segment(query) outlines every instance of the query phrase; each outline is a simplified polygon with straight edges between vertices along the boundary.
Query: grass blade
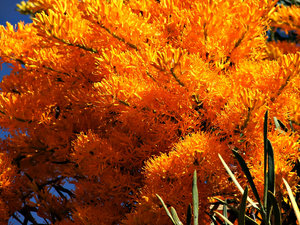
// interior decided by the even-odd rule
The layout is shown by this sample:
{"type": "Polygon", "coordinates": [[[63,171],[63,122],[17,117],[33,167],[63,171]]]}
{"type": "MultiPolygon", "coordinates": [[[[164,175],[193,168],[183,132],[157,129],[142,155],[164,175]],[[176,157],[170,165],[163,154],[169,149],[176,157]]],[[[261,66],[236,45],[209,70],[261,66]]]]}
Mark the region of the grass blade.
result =
{"type": "Polygon", "coordinates": [[[288,194],[290,198],[294,211],[297,218],[298,223],[300,224],[300,212],[295,199],[293,195],[292,191],[289,185],[285,179],[283,177],[283,180],[288,192],[288,194]]]}
{"type": "Polygon", "coordinates": [[[172,215],[165,204],[161,197],[157,194],[156,195],[161,202],[167,214],[170,218],[174,225],[176,225],[176,224],[172,216],[172,215]]]}
{"type": "Polygon", "coordinates": [[[253,179],[247,166],[243,158],[239,155],[237,151],[233,150],[232,150],[240,165],[243,171],[247,178],[254,195],[258,202],[260,206],[262,211],[264,211],[264,209],[261,202],[258,192],[253,181],[253,179]]]}
{"type": "Polygon", "coordinates": [[[281,128],[277,118],[275,117],[273,117],[276,129],[281,130],[281,128]]]}
{"type": "MultiPolygon", "coordinates": [[[[239,191],[243,194],[244,192],[243,188],[241,186],[237,180],[234,175],[231,171],[228,166],[223,159],[219,153],[218,155],[224,167],[234,183],[237,187],[239,191]]],[[[256,209],[259,210],[259,209],[251,198],[248,197],[247,199],[252,206],[256,209]]]]}
{"type": "Polygon", "coordinates": [[[171,209],[171,214],[174,220],[175,224],[176,225],[183,225],[178,216],[176,211],[172,206],[171,209]]]}
{"type": "MultiPolygon", "coordinates": [[[[227,210],[227,204],[224,204],[223,207],[223,213],[224,217],[228,218],[226,217],[228,217],[227,210]]],[[[228,225],[226,221],[225,221],[224,225],[228,225]]],[[[223,201],[226,203],[227,203],[227,200],[223,201]]]]}
{"type": "Polygon", "coordinates": [[[229,220],[220,213],[216,211],[215,212],[216,214],[221,217],[224,221],[228,223],[228,225],[235,225],[229,221],[229,220]]]}
{"type": "Polygon", "coordinates": [[[269,201],[270,205],[272,205],[274,217],[274,225],[281,225],[281,213],[276,199],[273,193],[269,191],[268,194],[268,203],[269,201]]]}
{"type": "Polygon", "coordinates": [[[282,134],[282,131],[287,132],[288,132],[288,130],[286,126],[279,120],[275,117],[273,117],[276,128],[276,129],[281,130],[281,132],[282,134]]]}
{"type": "Polygon", "coordinates": [[[264,125],[263,129],[264,139],[264,146],[266,146],[267,140],[268,125],[268,111],[266,111],[264,118],[264,125]]]}
{"type": "MultiPolygon", "coordinates": [[[[232,206],[226,202],[218,198],[214,197],[214,199],[215,199],[224,205],[226,205],[231,211],[237,215],[239,214],[239,210],[236,208],[232,206]]],[[[245,214],[245,219],[247,223],[247,225],[258,225],[258,223],[253,220],[253,219],[246,215],[245,214]]]]}
{"type": "Polygon", "coordinates": [[[292,132],[295,132],[292,121],[290,120],[289,122],[292,132]]]}
{"type": "Polygon", "coordinates": [[[193,205],[194,221],[194,225],[198,225],[199,208],[198,190],[197,185],[197,173],[195,169],[193,177],[192,191],[193,199],[193,205]]]}
{"type": "Polygon", "coordinates": [[[187,214],[186,223],[187,225],[191,225],[192,217],[192,213],[191,204],[188,205],[187,214]]]}
{"type": "Polygon", "coordinates": [[[286,132],[288,132],[288,130],[286,126],[278,119],[275,117],[273,117],[276,129],[280,131],[280,133],[283,133],[283,131],[286,132]]]}
{"type": "Polygon", "coordinates": [[[264,127],[263,131],[264,141],[264,200],[263,198],[264,204],[264,208],[268,207],[267,206],[267,199],[268,183],[267,168],[267,164],[268,148],[267,141],[268,123],[268,111],[266,111],[264,119],[264,127]]]}
{"type": "Polygon", "coordinates": [[[277,119],[280,126],[283,131],[288,132],[288,128],[279,120],[277,119]]]}
{"type": "Polygon", "coordinates": [[[245,215],[247,200],[248,192],[248,188],[247,185],[244,191],[243,198],[242,196],[242,201],[240,205],[238,220],[238,225],[245,225],[245,215]]]}
{"type": "Polygon", "coordinates": [[[267,138],[268,152],[268,191],[273,192],[271,193],[275,194],[275,170],[274,155],[273,148],[270,141],[267,138]]]}

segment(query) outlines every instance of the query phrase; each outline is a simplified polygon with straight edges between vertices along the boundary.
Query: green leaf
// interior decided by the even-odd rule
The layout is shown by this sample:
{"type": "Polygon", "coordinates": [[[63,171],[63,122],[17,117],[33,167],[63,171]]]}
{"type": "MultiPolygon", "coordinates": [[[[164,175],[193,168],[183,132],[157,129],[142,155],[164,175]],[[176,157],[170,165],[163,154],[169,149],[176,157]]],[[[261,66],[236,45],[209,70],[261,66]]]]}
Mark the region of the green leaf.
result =
{"type": "Polygon", "coordinates": [[[264,118],[264,144],[266,147],[267,139],[268,125],[268,111],[266,111],[264,118]]]}
{"type": "Polygon", "coordinates": [[[217,225],[218,224],[217,221],[216,216],[214,215],[209,214],[209,216],[211,220],[211,221],[210,225],[217,225]]]}
{"type": "Polygon", "coordinates": [[[170,212],[162,199],[157,193],[156,195],[161,202],[167,214],[170,218],[174,225],[176,225],[176,224],[170,212]]]}
{"type": "Polygon", "coordinates": [[[267,138],[268,152],[268,191],[273,192],[271,193],[275,194],[275,170],[274,155],[273,148],[270,141],[267,138]]]}
{"type": "Polygon", "coordinates": [[[287,127],[279,120],[275,117],[273,117],[276,129],[286,132],[288,131],[287,127]]]}
{"type": "Polygon", "coordinates": [[[280,125],[277,118],[275,117],[273,117],[276,129],[280,129],[280,125]]]}
{"type": "Polygon", "coordinates": [[[293,125],[293,122],[290,120],[289,122],[292,132],[295,132],[293,125]]]}
{"type": "Polygon", "coordinates": [[[174,220],[175,224],[176,225],[183,225],[178,216],[176,211],[172,206],[171,209],[171,214],[174,220]]]}
{"type": "Polygon", "coordinates": [[[264,136],[264,200],[263,198],[264,204],[264,208],[268,207],[267,206],[267,198],[268,184],[267,167],[267,163],[268,157],[267,159],[268,153],[267,137],[268,127],[268,111],[266,111],[264,119],[264,128],[263,132],[264,136]]]}
{"type": "Polygon", "coordinates": [[[297,218],[298,224],[300,224],[300,212],[295,199],[293,195],[292,191],[289,185],[285,179],[283,178],[284,183],[288,192],[288,194],[290,198],[295,214],[297,218]]]}
{"type": "Polygon", "coordinates": [[[260,206],[262,212],[264,213],[264,209],[262,204],[257,190],[253,181],[253,179],[247,166],[244,160],[239,154],[237,151],[233,150],[232,150],[240,165],[243,171],[247,178],[254,195],[258,202],[260,206]]]}
{"type": "MultiPolygon", "coordinates": [[[[232,206],[226,202],[218,198],[214,197],[214,199],[215,199],[224,205],[226,205],[231,211],[237,215],[239,214],[239,210],[236,208],[232,206]]],[[[247,225],[258,225],[258,223],[256,223],[253,219],[246,215],[245,216],[245,220],[246,218],[247,225]]],[[[249,197],[248,198],[249,200],[249,197]]]]}
{"type": "Polygon", "coordinates": [[[248,188],[247,185],[244,191],[244,192],[240,206],[238,220],[238,225],[245,225],[245,218],[246,208],[247,200],[248,192],[248,188]]]}
{"type": "Polygon", "coordinates": [[[193,199],[193,205],[194,221],[194,225],[198,225],[199,208],[198,192],[197,183],[197,173],[195,169],[193,177],[192,191],[193,199]]]}
{"type": "Polygon", "coordinates": [[[279,120],[277,119],[280,126],[283,131],[288,132],[288,128],[279,120]]]}
{"type": "Polygon", "coordinates": [[[281,215],[279,207],[276,199],[273,193],[269,191],[268,192],[268,203],[269,201],[270,205],[272,205],[274,217],[274,225],[281,225],[281,215]]]}
{"type": "Polygon", "coordinates": [[[219,216],[226,222],[230,225],[235,225],[229,221],[228,218],[224,217],[223,215],[216,211],[214,212],[219,216]]]}
{"type": "MultiPolygon", "coordinates": [[[[218,155],[224,167],[234,183],[242,194],[243,194],[244,190],[243,189],[237,180],[234,175],[231,171],[228,166],[223,159],[219,153],[218,155]]],[[[259,210],[259,209],[254,202],[249,196],[247,199],[250,203],[255,209],[259,210]]]]}
{"type": "MultiPolygon", "coordinates": [[[[269,198],[267,195],[267,206],[265,210],[266,210],[266,218],[265,216],[264,221],[268,223],[269,224],[271,218],[273,207],[271,203],[270,201],[269,203],[269,198]]],[[[269,190],[268,193],[270,192],[269,190]]]]}
{"type": "MultiPolygon", "coordinates": [[[[228,218],[227,207],[227,206],[225,203],[223,206],[223,213],[224,217],[228,218]]],[[[224,225],[228,225],[226,221],[225,221],[224,225]]],[[[227,200],[226,200],[223,202],[227,203],[227,200]]]]}
{"type": "Polygon", "coordinates": [[[192,217],[192,213],[191,204],[188,205],[187,214],[186,223],[187,225],[191,225],[192,217]]]}

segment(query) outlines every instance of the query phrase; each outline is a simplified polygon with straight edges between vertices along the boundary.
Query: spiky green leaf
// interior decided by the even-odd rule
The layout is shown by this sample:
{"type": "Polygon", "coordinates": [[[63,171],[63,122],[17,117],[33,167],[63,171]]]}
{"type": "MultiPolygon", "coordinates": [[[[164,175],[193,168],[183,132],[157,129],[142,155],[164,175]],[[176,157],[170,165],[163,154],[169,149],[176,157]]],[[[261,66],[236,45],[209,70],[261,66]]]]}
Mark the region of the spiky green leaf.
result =
{"type": "MultiPolygon", "coordinates": [[[[225,203],[223,206],[223,213],[224,217],[228,218],[227,207],[227,206],[225,203]]],[[[224,225],[228,225],[226,221],[225,221],[224,225]]],[[[227,203],[227,200],[223,201],[227,203]]]]}
{"type": "Polygon", "coordinates": [[[283,178],[284,183],[288,192],[288,194],[290,198],[295,214],[297,218],[298,224],[300,224],[300,212],[294,196],[293,195],[292,191],[287,181],[283,178]]]}
{"type": "Polygon", "coordinates": [[[188,207],[187,212],[186,223],[187,225],[191,225],[192,217],[192,213],[191,204],[189,204],[188,207]]]}
{"type": "Polygon", "coordinates": [[[165,204],[162,198],[157,194],[156,195],[162,204],[167,214],[170,218],[174,225],[176,225],[175,221],[174,220],[172,215],[165,204]]]}
{"type": "Polygon", "coordinates": [[[264,200],[263,198],[264,204],[264,208],[268,207],[267,206],[267,200],[268,182],[267,170],[268,150],[267,140],[268,124],[268,111],[266,111],[264,119],[264,127],[263,131],[264,137],[264,200]]]}
{"type": "MultiPolygon", "coordinates": [[[[215,199],[224,205],[226,205],[231,211],[237,215],[239,214],[239,210],[228,203],[218,198],[214,197],[214,199],[215,199]]],[[[246,215],[245,216],[245,217],[247,224],[252,225],[258,225],[258,223],[256,223],[253,219],[246,215]]]]}
{"type": "Polygon", "coordinates": [[[268,152],[268,191],[270,191],[275,194],[275,170],[274,155],[273,148],[271,143],[267,138],[268,152]]]}
{"type": "Polygon", "coordinates": [[[237,151],[233,150],[232,150],[240,165],[243,171],[246,176],[252,190],[254,195],[258,202],[260,206],[262,213],[264,213],[264,209],[261,201],[257,190],[255,186],[254,182],[248,167],[247,166],[244,160],[239,154],[237,151]]]}
{"type": "MultiPolygon", "coordinates": [[[[243,189],[237,180],[234,175],[231,171],[228,166],[223,159],[219,153],[218,155],[224,167],[234,183],[237,187],[239,191],[243,194],[244,190],[243,189]]],[[[259,209],[254,202],[249,196],[247,199],[252,206],[256,209],[259,210],[259,209]]]]}
{"type": "Polygon", "coordinates": [[[238,223],[238,225],[245,225],[245,218],[246,208],[247,200],[248,192],[248,188],[246,185],[242,199],[239,210],[238,223]]]}
{"type": "Polygon", "coordinates": [[[281,215],[279,207],[276,199],[273,193],[269,191],[268,192],[268,201],[272,207],[273,208],[272,212],[273,210],[274,220],[274,225],[281,225],[281,215]]]}
{"type": "Polygon", "coordinates": [[[288,132],[288,128],[278,119],[275,117],[273,117],[276,128],[276,129],[286,132],[288,132]]]}
{"type": "Polygon", "coordinates": [[[198,225],[199,208],[198,190],[197,185],[197,174],[196,170],[194,171],[193,180],[192,190],[193,200],[193,205],[194,221],[194,225],[198,225]]]}
{"type": "Polygon", "coordinates": [[[226,222],[230,225],[235,225],[233,223],[228,220],[229,219],[223,216],[223,215],[216,211],[214,212],[219,216],[226,222]]]}
{"type": "Polygon", "coordinates": [[[292,132],[295,132],[293,125],[293,122],[290,120],[289,122],[292,132]]]}
{"type": "Polygon", "coordinates": [[[183,225],[183,224],[180,220],[175,209],[172,207],[171,208],[170,212],[171,210],[171,214],[175,223],[175,225],[183,225]]]}

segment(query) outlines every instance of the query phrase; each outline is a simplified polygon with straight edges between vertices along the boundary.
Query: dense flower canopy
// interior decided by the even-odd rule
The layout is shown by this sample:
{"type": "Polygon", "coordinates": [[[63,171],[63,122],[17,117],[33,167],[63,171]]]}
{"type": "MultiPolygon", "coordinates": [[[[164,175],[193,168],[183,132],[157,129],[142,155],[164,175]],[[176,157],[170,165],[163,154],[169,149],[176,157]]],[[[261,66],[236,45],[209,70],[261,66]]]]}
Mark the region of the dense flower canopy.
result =
{"type": "MultiPolygon", "coordinates": [[[[231,154],[231,149],[238,149],[249,163],[260,193],[263,189],[262,150],[263,115],[267,110],[285,124],[292,124],[292,129],[282,134],[270,126],[270,137],[274,144],[277,176],[284,177],[291,184],[296,184],[299,180],[292,170],[299,157],[300,91],[300,47],[295,43],[266,42],[266,32],[272,26],[299,33],[299,7],[275,6],[276,2],[268,0],[218,0],[214,1],[170,0],[30,0],[19,5],[20,12],[32,14],[32,24],[24,24],[0,26],[0,63],[11,63],[13,72],[0,83],[0,127],[9,131],[10,136],[0,143],[0,222],[7,222],[9,218],[21,214],[27,222],[36,223],[33,213],[44,219],[45,224],[169,224],[168,218],[155,195],[159,194],[171,205],[175,206],[181,216],[186,213],[186,207],[191,200],[191,180],[194,169],[198,170],[200,209],[208,212],[212,196],[236,197],[237,193],[217,157],[219,153],[238,170],[231,154]],[[75,189],[71,190],[66,183],[75,185],[75,189]]],[[[281,179],[276,179],[278,198],[284,196],[281,179]]],[[[204,216],[200,224],[208,224],[209,216],[204,216]]]]}

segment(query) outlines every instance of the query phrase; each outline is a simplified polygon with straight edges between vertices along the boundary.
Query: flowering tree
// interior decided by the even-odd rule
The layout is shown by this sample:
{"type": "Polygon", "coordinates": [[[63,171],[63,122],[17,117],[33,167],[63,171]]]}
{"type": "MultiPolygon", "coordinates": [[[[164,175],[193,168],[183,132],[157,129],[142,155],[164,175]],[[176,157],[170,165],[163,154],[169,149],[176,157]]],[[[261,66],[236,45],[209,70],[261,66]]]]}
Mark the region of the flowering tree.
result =
{"type": "MultiPolygon", "coordinates": [[[[286,8],[276,5],[275,1],[248,0],[244,1],[228,0],[210,1],[174,0],[30,0],[19,5],[19,11],[32,15],[33,23],[24,25],[21,21],[15,28],[9,24],[0,27],[0,63],[12,63],[12,72],[1,81],[0,108],[0,126],[11,134],[7,139],[0,141],[0,221],[5,224],[11,216],[23,224],[39,224],[36,220],[37,215],[45,220],[42,224],[169,224],[168,218],[155,195],[157,193],[182,215],[191,199],[191,183],[194,169],[198,173],[200,209],[208,212],[212,196],[235,197],[237,193],[218,158],[218,153],[238,171],[230,149],[238,149],[250,166],[261,195],[263,188],[263,156],[262,119],[266,110],[286,124],[291,124],[293,128],[283,134],[270,127],[269,136],[275,149],[276,176],[286,178],[291,185],[297,184],[298,178],[292,170],[299,157],[300,93],[300,59],[299,46],[292,44],[266,43],[266,32],[270,26],[299,31],[299,7],[286,8]],[[75,190],[70,189],[66,183],[75,185],[75,190]]],[[[277,198],[281,199],[284,195],[282,179],[276,179],[277,198]]],[[[209,216],[204,216],[200,224],[208,224],[209,216]]]]}

